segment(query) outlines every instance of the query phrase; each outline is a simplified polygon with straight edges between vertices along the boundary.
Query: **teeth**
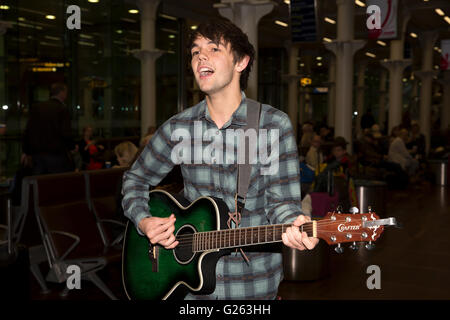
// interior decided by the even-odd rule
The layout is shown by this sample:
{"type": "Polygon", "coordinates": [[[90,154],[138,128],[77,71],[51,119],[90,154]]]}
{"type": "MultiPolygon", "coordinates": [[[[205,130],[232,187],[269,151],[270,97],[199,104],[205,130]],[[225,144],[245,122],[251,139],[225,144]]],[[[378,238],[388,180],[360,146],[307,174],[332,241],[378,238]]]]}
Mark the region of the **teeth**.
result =
{"type": "Polygon", "coordinates": [[[208,68],[202,68],[201,67],[200,72],[212,72],[212,70],[208,68]]]}

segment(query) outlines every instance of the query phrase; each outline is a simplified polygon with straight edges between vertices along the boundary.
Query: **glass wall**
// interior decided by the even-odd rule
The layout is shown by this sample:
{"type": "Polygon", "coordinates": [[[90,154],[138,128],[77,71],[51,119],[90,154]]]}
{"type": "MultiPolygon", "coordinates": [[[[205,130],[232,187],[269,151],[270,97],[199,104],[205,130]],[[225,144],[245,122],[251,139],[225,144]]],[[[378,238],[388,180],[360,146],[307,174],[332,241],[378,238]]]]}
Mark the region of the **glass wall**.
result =
{"type": "MultiPolygon", "coordinates": [[[[0,176],[12,176],[18,168],[21,151],[21,137],[27,122],[29,110],[35,103],[47,100],[49,96],[49,86],[55,82],[64,82],[68,84],[69,94],[65,103],[71,112],[73,135],[79,137],[84,126],[89,125],[94,127],[96,136],[105,138],[135,136],[140,136],[141,91],[140,70],[140,60],[133,55],[140,47],[140,17],[139,10],[133,2],[122,0],[103,0],[99,1],[77,0],[16,0],[3,2],[0,17],[4,31],[0,38],[0,122],[7,125],[6,134],[0,137],[0,176]],[[78,5],[81,10],[81,30],[69,30],[66,25],[67,18],[71,15],[66,12],[68,5],[78,5]]],[[[180,46],[183,32],[181,19],[158,13],[156,24],[156,48],[164,51],[163,55],[156,61],[157,126],[177,112],[180,104],[178,92],[182,86],[181,78],[183,61],[180,60],[180,46]]]]}

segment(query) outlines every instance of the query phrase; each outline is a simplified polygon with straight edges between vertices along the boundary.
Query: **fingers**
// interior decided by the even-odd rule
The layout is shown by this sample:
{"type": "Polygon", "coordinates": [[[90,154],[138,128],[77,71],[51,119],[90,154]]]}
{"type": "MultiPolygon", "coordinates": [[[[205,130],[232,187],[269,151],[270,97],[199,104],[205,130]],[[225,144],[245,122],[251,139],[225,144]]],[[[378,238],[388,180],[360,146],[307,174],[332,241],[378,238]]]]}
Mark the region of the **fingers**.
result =
{"type": "Polygon", "coordinates": [[[305,250],[305,247],[302,242],[302,236],[297,227],[288,227],[286,231],[286,235],[288,242],[291,246],[300,250],[305,250]]]}
{"type": "Polygon", "coordinates": [[[309,216],[299,215],[293,223],[293,227],[287,228],[285,233],[282,234],[282,238],[283,242],[286,246],[300,250],[306,250],[304,249],[312,250],[317,244],[319,240],[317,238],[309,237],[306,232],[300,232],[299,227],[305,223],[311,221],[311,218],[309,216]]]}
{"type": "Polygon", "coordinates": [[[163,232],[158,234],[154,237],[151,240],[152,243],[155,244],[168,239],[172,236],[175,229],[175,227],[172,223],[172,225],[170,225],[167,230],[163,232]]]}
{"type": "Polygon", "coordinates": [[[166,248],[164,249],[172,249],[178,245],[179,241],[175,241],[175,237],[172,233],[167,240],[160,241],[159,244],[160,244],[166,248]]]}
{"type": "Polygon", "coordinates": [[[166,218],[152,217],[145,219],[145,228],[140,228],[145,230],[144,232],[152,244],[156,244],[158,243],[166,247],[172,246],[176,246],[175,241],[175,236],[172,234],[175,230],[175,223],[176,219],[173,213],[170,217],[166,218]]]}

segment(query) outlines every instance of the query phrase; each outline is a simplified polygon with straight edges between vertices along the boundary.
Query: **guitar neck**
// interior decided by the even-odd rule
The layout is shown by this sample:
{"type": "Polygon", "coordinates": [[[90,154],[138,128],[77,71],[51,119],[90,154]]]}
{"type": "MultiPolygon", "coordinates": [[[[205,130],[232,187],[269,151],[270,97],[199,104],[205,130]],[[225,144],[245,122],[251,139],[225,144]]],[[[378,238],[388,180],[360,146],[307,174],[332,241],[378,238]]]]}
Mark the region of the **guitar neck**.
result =
{"type": "MultiPolygon", "coordinates": [[[[293,224],[277,224],[275,225],[267,225],[255,227],[239,228],[213,231],[203,232],[198,232],[193,235],[193,252],[199,252],[218,249],[234,248],[269,243],[282,242],[282,233],[286,232],[286,229],[293,224]]],[[[317,232],[316,229],[316,222],[312,221],[304,224],[300,228],[300,232],[306,232],[309,237],[315,237],[317,232]]]]}

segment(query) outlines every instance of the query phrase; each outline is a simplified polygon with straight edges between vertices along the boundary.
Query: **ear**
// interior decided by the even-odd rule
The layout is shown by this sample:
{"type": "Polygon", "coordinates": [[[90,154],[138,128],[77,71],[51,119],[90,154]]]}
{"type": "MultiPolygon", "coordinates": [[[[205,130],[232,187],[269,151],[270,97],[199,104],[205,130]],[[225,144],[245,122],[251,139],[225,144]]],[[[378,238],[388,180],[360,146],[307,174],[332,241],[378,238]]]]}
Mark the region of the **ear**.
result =
{"type": "Polygon", "coordinates": [[[236,63],[235,67],[236,71],[241,72],[246,68],[248,64],[250,59],[248,55],[246,55],[237,63],[236,63]]]}

